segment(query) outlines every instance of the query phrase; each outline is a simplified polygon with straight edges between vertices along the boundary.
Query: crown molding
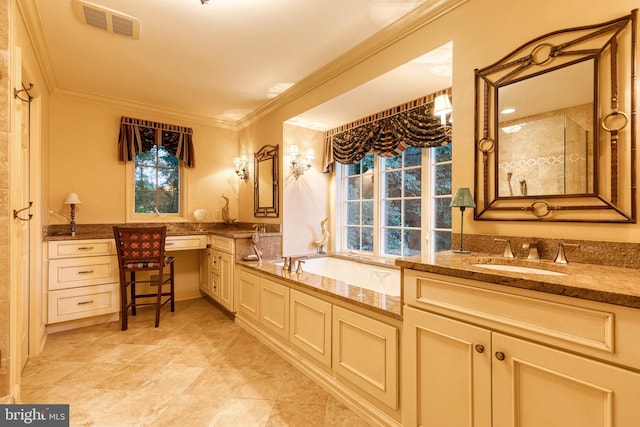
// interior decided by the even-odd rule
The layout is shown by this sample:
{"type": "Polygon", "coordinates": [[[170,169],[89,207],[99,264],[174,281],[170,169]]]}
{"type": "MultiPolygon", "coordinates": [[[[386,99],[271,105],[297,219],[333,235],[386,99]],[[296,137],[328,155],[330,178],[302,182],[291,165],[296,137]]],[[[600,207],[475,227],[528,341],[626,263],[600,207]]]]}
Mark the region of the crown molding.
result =
{"type": "Polygon", "coordinates": [[[121,109],[128,110],[144,114],[152,114],[178,120],[185,121],[237,131],[238,129],[236,123],[217,119],[211,117],[186,113],[184,111],[168,109],[120,98],[108,97],[75,91],[58,87],[51,96],[55,98],[60,98],[86,102],[121,109]]]}
{"type": "Polygon", "coordinates": [[[456,8],[470,0],[426,0],[421,5],[356,46],[302,80],[277,97],[269,101],[238,121],[237,124],[240,129],[249,126],[271,112],[288,104],[317,88],[334,78],[342,74],[384,50],[456,8]]]}

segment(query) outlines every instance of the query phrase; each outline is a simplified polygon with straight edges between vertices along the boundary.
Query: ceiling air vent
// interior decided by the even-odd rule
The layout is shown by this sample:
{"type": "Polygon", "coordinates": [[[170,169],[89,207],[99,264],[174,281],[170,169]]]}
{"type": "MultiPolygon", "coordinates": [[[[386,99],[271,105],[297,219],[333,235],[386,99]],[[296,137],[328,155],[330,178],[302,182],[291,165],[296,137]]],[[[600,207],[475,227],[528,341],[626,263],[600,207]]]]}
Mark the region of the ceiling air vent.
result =
{"type": "Polygon", "coordinates": [[[120,12],[92,3],[82,0],[73,0],[74,10],[78,19],[83,23],[110,33],[119,35],[134,39],[139,39],[140,29],[140,20],[120,12]]]}

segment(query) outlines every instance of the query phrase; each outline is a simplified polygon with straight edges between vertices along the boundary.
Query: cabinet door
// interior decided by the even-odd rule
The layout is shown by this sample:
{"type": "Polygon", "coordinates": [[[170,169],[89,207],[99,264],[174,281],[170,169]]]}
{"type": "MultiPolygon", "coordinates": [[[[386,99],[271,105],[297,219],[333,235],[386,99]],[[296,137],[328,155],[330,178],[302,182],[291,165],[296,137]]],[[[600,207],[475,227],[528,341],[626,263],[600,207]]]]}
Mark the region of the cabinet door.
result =
{"type": "Polygon", "coordinates": [[[259,308],[258,304],[259,298],[259,294],[260,278],[243,270],[240,270],[238,284],[238,312],[241,316],[245,316],[259,323],[259,308]]]}
{"type": "Polygon", "coordinates": [[[233,255],[221,252],[218,252],[218,258],[217,262],[219,274],[219,285],[217,298],[219,303],[231,312],[235,311],[233,303],[233,270],[234,260],[233,255]]]}
{"type": "Polygon", "coordinates": [[[199,258],[200,262],[199,265],[200,269],[199,276],[199,287],[204,293],[210,294],[211,290],[210,279],[209,258],[209,254],[207,250],[200,250],[199,253],[199,258]]]}
{"type": "Polygon", "coordinates": [[[403,362],[404,406],[403,418],[405,426],[491,427],[491,331],[405,306],[404,310],[403,353],[403,362]]]}
{"type": "Polygon", "coordinates": [[[333,310],[332,367],[335,372],[388,406],[393,409],[398,409],[398,328],[340,307],[335,306],[333,310]]]}
{"type": "Polygon", "coordinates": [[[331,337],[332,315],[332,305],[327,302],[298,291],[292,289],[290,292],[290,325],[289,340],[294,347],[329,368],[331,367],[331,337]]]}
{"type": "Polygon", "coordinates": [[[259,298],[260,308],[259,312],[260,316],[260,323],[267,329],[276,335],[286,340],[289,334],[289,288],[264,278],[261,278],[260,287],[260,294],[259,298]]]}
{"type": "Polygon", "coordinates": [[[640,427],[640,412],[638,408],[640,393],[640,374],[565,352],[500,334],[493,333],[493,384],[494,426],[534,426],[557,427],[575,426],[586,427],[640,427]]]}

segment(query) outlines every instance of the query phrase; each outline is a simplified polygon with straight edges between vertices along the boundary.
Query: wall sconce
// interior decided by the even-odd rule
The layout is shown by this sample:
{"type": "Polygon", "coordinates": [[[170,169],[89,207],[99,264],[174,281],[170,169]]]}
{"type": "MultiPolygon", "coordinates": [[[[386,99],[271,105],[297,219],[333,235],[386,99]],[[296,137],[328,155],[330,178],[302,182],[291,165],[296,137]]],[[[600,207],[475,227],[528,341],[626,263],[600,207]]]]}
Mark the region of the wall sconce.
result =
{"type": "Polygon", "coordinates": [[[460,250],[452,250],[453,253],[464,254],[471,253],[467,250],[463,250],[463,215],[466,208],[475,208],[476,206],[475,202],[474,202],[469,188],[458,188],[449,206],[452,207],[459,207],[461,212],[461,219],[460,242],[460,250]]]}
{"type": "Polygon", "coordinates": [[[75,205],[82,203],[78,197],[77,193],[68,193],[63,203],[69,205],[70,205],[70,217],[71,235],[74,236],[76,235],[75,222],[75,205]]]}
{"type": "Polygon", "coordinates": [[[449,134],[451,130],[451,116],[453,109],[449,97],[446,93],[442,93],[444,94],[437,95],[434,101],[434,105],[433,114],[440,117],[441,124],[440,128],[442,128],[445,132],[445,133],[449,134]],[[447,122],[447,116],[449,113],[449,119],[447,122]]]}
{"type": "Polygon", "coordinates": [[[247,165],[248,160],[247,155],[244,155],[244,154],[239,157],[235,157],[234,160],[235,171],[238,176],[239,176],[241,180],[246,181],[248,180],[248,176],[247,165]]]}
{"type": "Polygon", "coordinates": [[[291,144],[289,153],[291,158],[291,172],[296,180],[306,172],[311,166],[311,161],[315,158],[314,152],[312,148],[307,149],[304,158],[302,158],[299,152],[297,144],[291,144]]]}

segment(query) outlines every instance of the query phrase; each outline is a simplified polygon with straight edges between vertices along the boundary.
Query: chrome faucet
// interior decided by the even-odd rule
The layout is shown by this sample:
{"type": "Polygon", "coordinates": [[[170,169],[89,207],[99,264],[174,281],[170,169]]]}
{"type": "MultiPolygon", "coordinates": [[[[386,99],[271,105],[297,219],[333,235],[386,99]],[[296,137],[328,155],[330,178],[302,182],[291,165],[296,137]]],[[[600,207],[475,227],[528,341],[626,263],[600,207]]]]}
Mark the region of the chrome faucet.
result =
{"type": "Polygon", "coordinates": [[[528,250],[528,254],[527,259],[530,260],[540,260],[539,252],[539,248],[538,247],[539,243],[537,242],[531,242],[523,245],[523,249],[528,250]]]}
{"type": "Polygon", "coordinates": [[[505,242],[505,248],[503,253],[503,257],[508,258],[515,258],[515,256],[513,252],[510,240],[506,239],[495,238],[494,241],[499,242],[505,242]]]}
{"type": "Polygon", "coordinates": [[[556,256],[554,260],[555,263],[565,264],[569,264],[565,254],[565,247],[573,247],[577,248],[581,246],[579,244],[559,243],[558,246],[558,250],[556,256]]]}
{"type": "Polygon", "coordinates": [[[284,258],[283,271],[291,271],[291,257],[289,256],[282,256],[283,260],[284,258]]]}

